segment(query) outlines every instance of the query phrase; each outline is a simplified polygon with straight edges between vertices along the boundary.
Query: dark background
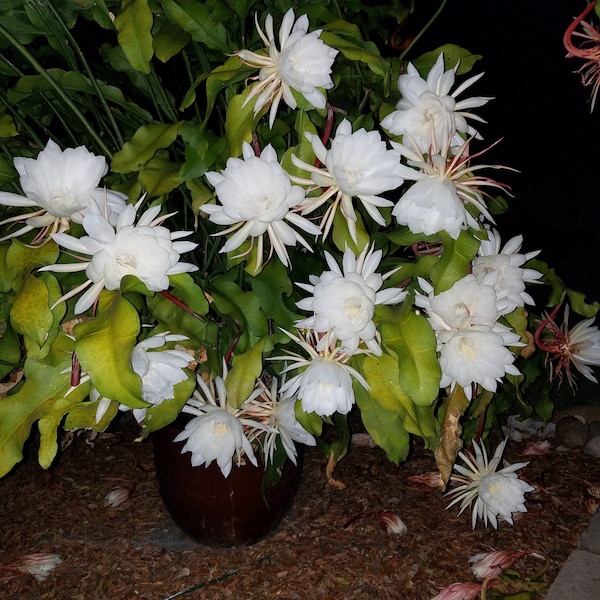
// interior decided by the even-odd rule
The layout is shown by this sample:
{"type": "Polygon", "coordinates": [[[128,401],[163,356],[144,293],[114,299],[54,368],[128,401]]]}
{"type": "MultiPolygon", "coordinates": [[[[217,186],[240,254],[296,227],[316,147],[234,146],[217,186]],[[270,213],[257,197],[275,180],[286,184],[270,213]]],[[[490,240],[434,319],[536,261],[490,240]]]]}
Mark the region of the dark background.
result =
{"type": "MultiPolygon", "coordinates": [[[[517,169],[518,173],[499,172],[489,173],[511,186],[514,198],[509,199],[510,210],[497,220],[503,242],[519,232],[524,235],[524,251],[541,249],[540,259],[550,264],[569,287],[585,293],[588,301],[600,300],[600,253],[598,237],[598,147],[600,128],[600,96],[594,112],[590,113],[591,88],[584,88],[576,71],[584,62],[579,58],[566,58],[562,37],[573,18],[586,7],[585,0],[449,0],[439,18],[412,50],[408,58],[413,58],[444,43],[456,43],[483,57],[475,66],[474,73],[485,72],[481,80],[462,94],[459,98],[482,95],[495,97],[487,106],[476,110],[488,123],[478,128],[487,143],[503,138],[500,144],[484,158],[484,162],[502,164],[517,169]]],[[[428,0],[416,0],[419,17],[434,13],[439,3],[428,0]]],[[[597,26],[600,22],[592,12],[593,21],[597,26]]]]}

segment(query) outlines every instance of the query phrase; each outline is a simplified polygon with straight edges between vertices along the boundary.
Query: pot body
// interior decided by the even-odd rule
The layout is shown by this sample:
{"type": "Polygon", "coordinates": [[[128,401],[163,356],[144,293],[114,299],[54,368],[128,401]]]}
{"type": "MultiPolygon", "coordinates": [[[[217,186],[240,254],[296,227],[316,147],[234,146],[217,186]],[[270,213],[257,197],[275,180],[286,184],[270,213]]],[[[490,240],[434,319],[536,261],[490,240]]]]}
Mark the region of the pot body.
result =
{"type": "Polygon", "coordinates": [[[229,476],[225,478],[215,461],[208,466],[191,466],[191,453],[180,454],[185,442],[172,442],[183,427],[172,424],[152,433],[156,475],[162,499],[171,517],[182,531],[201,544],[214,547],[229,547],[249,545],[255,543],[276,529],[292,506],[301,478],[301,454],[298,459],[298,467],[288,460],[283,466],[281,479],[269,488],[264,496],[261,487],[265,471],[261,464],[257,468],[247,460],[238,467],[235,462],[229,476]]]}

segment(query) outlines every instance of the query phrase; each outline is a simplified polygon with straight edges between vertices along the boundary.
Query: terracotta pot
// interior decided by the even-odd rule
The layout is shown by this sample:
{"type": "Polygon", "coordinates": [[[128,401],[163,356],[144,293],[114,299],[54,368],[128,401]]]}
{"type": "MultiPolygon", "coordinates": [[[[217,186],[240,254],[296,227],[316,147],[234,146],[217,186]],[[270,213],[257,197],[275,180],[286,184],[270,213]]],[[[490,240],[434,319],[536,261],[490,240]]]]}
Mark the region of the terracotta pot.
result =
{"type": "Polygon", "coordinates": [[[258,468],[246,461],[238,467],[235,462],[229,476],[225,478],[215,461],[208,468],[191,466],[191,453],[180,454],[185,442],[172,442],[182,427],[172,424],[152,434],[156,474],[161,496],[169,514],[180,529],[192,538],[202,544],[215,547],[229,547],[250,545],[260,540],[276,529],[292,506],[301,478],[302,455],[298,460],[298,467],[288,460],[284,465],[281,479],[267,490],[265,502],[261,488],[264,472],[261,463],[258,468]]]}

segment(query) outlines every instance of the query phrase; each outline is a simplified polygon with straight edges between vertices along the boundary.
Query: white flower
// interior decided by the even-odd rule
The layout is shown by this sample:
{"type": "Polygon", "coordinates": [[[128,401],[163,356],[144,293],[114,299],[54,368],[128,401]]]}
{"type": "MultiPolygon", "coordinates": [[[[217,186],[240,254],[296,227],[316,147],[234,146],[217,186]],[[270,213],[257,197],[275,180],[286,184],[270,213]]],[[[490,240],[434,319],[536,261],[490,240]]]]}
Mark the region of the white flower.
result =
{"type": "MultiPolygon", "coordinates": [[[[313,296],[297,302],[299,308],[313,312],[313,316],[297,323],[298,327],[312,328],[319,333],[331,332],[331,341],[341,340],[345,352],[350,355],[356,352],[362,340],[370,351],[377,355],[381,355],[381,348],[378,341],[378,334],[373,319],[376,304],[397,304],[405,298],[407,292],[396,287],[379,291],[385,279],[392,275],[394,271],[381,275],[376,272],[382,257],[382,250],[376,251],[372,248],[363,250],[357,257],[349,248],[343,254],[343,272],[332,256],[326,252],[326,260],[330,270],[323,272],[319,277],[310,275],[310,284],[297,284],[303,289],[312,292],[313,296]]],[[[322,350],[325,338],[321,338],[318,348],[322,350]]]]}
{"type": "Polygon", "coordinates": [[[291,360],[292,364],[286,367],[283,372],[300,369],[302,370],[281,387],[281,393],[291,398],[300,399],[303,410],[307,413],[315,413],[321,416],[330,416],[335,413],[347,414],[354,404],[355,398],[352,386],[352,378],[356,379],[365,389],[369,390],[369,385],[357,371],[345,363],[349,357],[341,346],[335,346],[328,333],[318,342],[319,336],[313,331],[309,331],[304,339],[286,332],[309,356],[309,358],[291,352],[286,355],[272,358],[272,360],[291,360]]]}
{"type": "Polygon", "coordinates": [[[247,426],[249,440],[260,439],[266,461],[265,464],[273,460],[276,445],[279,438],[288,458],[297,465],[297,453],[295,442],[311,446],[316,446],[316,440],[295,418],[295,398],[283,398],[278,391],[278,378],[273,377],[270,389],[263,385],[260,394],[245,401],[235,415],[247,426]]]}
{"type": "Polygon", "coordinates": [[[459,280],[448,290],[435,295],[433,288],[426,280],[419,278],[419,283],[428,296],[418,293],[414,301],[417,306],[426,310],[429,321],[436,335],[438,343],[439,361],[442,372],[440,387],[450,386],[452,391],[457,383],[463,388],[468,399],[472,398],[472,384],[479,384],[486,390],[495,392],[498,384],[507,373],[515,375],[521,374],[514,364],[515,356],[507,346],[523,346],[519,336],[496,320],[501,316],[496,305],[496,295],[493,285],[496,275],[490,272],[479,282],[472,273],[459,280]]]}
{"type": "MultiPolygon", "coordinates": [[[[471,384],[478,384],[488,391],[495,392],[498,384],[506,374],[519,375],[520,371],[513,364],[515,356],[505,345],[504,337],[498,334],[492,327],[480,325],[465,329],[461,329],[448,335],[444,342],[439,349],[440,354],[439,361],[442,372],[440,383],[441,388],[449,386],[452,391],[457,383],[464,388],[465,394],[468,399],[472,397],[471,384]]],[[[516,345],[520,338],[515,333],[514,344],[516,345]]]]}
{"type": "Polygon", "coordinates": [[[521,267],[527,262],[539,254],[539,250],[523,254],[519,253],[523,240],[521,235],[513,237],[501,250],[501,242],[498,231],[488,231],[488,239],[482,241],[477,256],[473,261],[472,273],[480,280],[488,273],[492,272],[496,274],[496,280],[494,285],[496,292],[498,309],[501,315],[505,315],[526,304],[534,304],[534,300],[525,290],[525,283],[538,283],[543,274],[535,270],[521,267]]]}
{"type": "Polygon", "coordinates": [[[397,103],[396,110],[383,119],[382,126],[394,135],[408,136],[423,153],[442,150],[443,155],[448,146],[459,147],[463,141],[459,133],[463,133],[470,137],[479,136],[478,132],[466,122],[466,117],[482,122],[482,119],[465,110],[482,106],[491,98],[474,97],[456,102],[456,98],[467,88],[479,80],[483,73],[470,78],[463,83],[453,93],[449,93],[454,83],[458,64],[452,70],[444,71],[444,57],[441,53],[429,73],[425,81],[411,62],[408,66],[406,73],[399,76],[398,86],[403,98],[397,103]]]}
{"type": "Polygon", "coordinates": [[[319,38],[322,30],[316,30],[308,33],[309,18],[303,14],[296,21],[294,11],[290,8],[284,16],[279,33],[279,48],[277,48],[273,26],[273,18],[269,13],[265,20],[266,36],[256,21],[257,30],[266,47],[264,53],[259,54],[246,50],[240,50],[236,54],[244,63],[260,69],[257,82],[252,88],[245,103],[258,96],[254,108],[255,115],[267,104],[271,103],[269,123],[272,128],[282,96],[289,108],[295,109],[298,105],[291,90],[299,91],[311,105],[321,109],[325,107],[326,99],[321,89],[333,89],[333,82],[331,78],[331,68],[338,51],[326,45],[319,38]]]}
{"type": "MultiPolygon", "coordinates": [[[[186,340],[187,336],[166,333],[152,336],[138,343],[134,348],[130,359],[132,368],[141,378],[143,400],[153,405],[161,404],[165,400],[172,399],[175,393],[174,386],[188,378],[186,370],[191,360],[190,355],[183,351],[170,349],[159,351],[155,350],[170,342],[186,340]]],[[[144,420],[146,409],[142,409],[133,409],[133,413],[138,423],[144,420]]]]}
{"type": "Polygon", "coordinates": [[[64,233],[53,234],[53,238],[60,246],[78,253],[91,255],[91,259],[77,263],[53,265],[39,269],[60,272],[73,272],[85,270],[88,280],[59,299],[60,303],[92,285],[75,304],[75,314],[79,314],[91,307],[104,287],[108,290],[119,289],[122,278],[126,275],[134,275],[152,291],[163,291],[169,287],[169,275],[197,270],[196,266],[179,261],[180,253],[195,250],[197,243],[174,241],[189,234],[182,231],[172,233],[160,224],[170,215],[157,218],[161,206],[150,207],[134,224],[137,210],[143,198],[135,205],[128,205],[120,214],[115,229],[99,212],[88,212],[83,218],[83,226],[88,235],[76,238],[64,233]]]}
{"type": "Polygon", "coordinates": [[[126,196],[118,192],[103,189],[98,187],[100,180],[107,172],[108,168],[104,157],[94,155],[83,146],[61,150],[55,142],[49,140],[45,148],[38,155],[36,159],[21,157],[14,158],[14,165],[20,176],[20,184],[24,195],[0,191],[0,204],[16,207],[41,207],[38,211],[25,213],[3,220],[0,225],[15,222],[25,222],[24,227],[0,239],[0,241],[22,235],[36,228],[41,228],[33,243],[46,242],[49,234],[68,230],[71,222],[81,223],[91,204],[102,207],[110,223],[115,224],[118,216],[125,206],[126,196]]]}
{"type": "Polygon", "coordinates": [[[229,158],[225,169],[222,173],[210,172],[206,174],[207,179],[214,187],[221,205],[205,204],[199,208],[208,214],[212,222],[229,227],[218,235],[234,232],[220,252],[228,252],[237,248],[249,237],[258,239],[257,268],[262,264],[263,246],[263,235],[267,232],[272,247],[281,261],[286,266],[290,265],[286,246],[293,246],[298,242],[311,251],[311,246],[287,222],[313,235],[320,235],[320,229],[309,221],[291,210],[299,205],[305,197],[304,189],[299,186],[293,186],[289,178],[279,163],[274,149],[269,145],[264,148],[260,157],[256,156],[251,146],[244,142],[243,149],[243,160],[238,158],[229,158]]]}
{"type": "Polygon", "coordinates": [[[411,169],[400,163],[401,156],[398,150],[388,148],[377,131],[367,131],[363,128],[353,133],[351,123],[345,118],[338,127],[329,150],[325,148],[319,137],[309,133],[305,135],[311,142],[314,153],[325,168],[319,168],[304,162],[292,154],[292,162],[298,167],[311,173],[311,179],[291,178],[297,182],[317,188],[323,188],[323,192],[316,198],[307,197],[302,206],[302,214],[309,214],[333,197],[333,202],[322,217],[321,226],[325,238],[331,227],[338,205],[347,223],[352,239],[357,242],[356,225],[357,218],[352,202],[353,197],[358,198],[371,218],[381,226],[385,226],[385,221],[378,208],[393,206],[393,202],[380,196],[384,192],[396,189],[404,182],[403,173],[412,173],[411,169]]]}
{"type": "Polygon", "coordinates": [[[489,522],[497,529],[498,518],[513,524],[513,512],[526,512],[524,493],[534,491],[534,487],[520,480],[515,472],[529,463],[518,463],[506,466],[502,469],[497,471],[500,460],[506,444],[506,438],[498,446],[491,461],[488,461],[487,452],[484,445],[480,447],[474,440],[473,444],[475,455],[460,452],[458,456],[463,460],[466,466],[455,465],[454,470],[460,473],[451,475],[451,481],[460,484],[449,492],[448,496],[455,496],[448,508],[460,502],[460,515],[468,506],[472,506],[472,526],[474,530],[478,518],[483,519],[485,526],[489,522]]]}
{"type": "Polygon", "coordinates": [[[486,206],[485,198],[491,196],[483,187],[492,187],[506,191],[506,186],[487,177],[476,175],[477,171],[487,168],[504,168],[497,165],[483,165],[471,166],[469,151],[469,140],[459,148],[454,156],[447,158],[434,152],[425,157],[421,151],[403,144],[392,143],[406,158],[411,170],[403,172],[405,179],[417,181],[399,198],[391,213],[400,225],[407,225],[411,232],[431,235],[445,230],[453,239],[457,239],[461,231],[468,227],[480,230],[480,224],[467,209],[467,205],[472,205],[489,221],[493,223],[493,219],[486,206]]]}
{"type": "Polygon", "coordinates": [[[418,293],[415,300],[417,306],[426,310],[429,321],[434,331],[439,332],[447,330],[454,331],[467,328],[474,325],[493,325],[500,315],[496,305],[496,296],[493,284],[495,277],[491,274],[479,281],[473,274],[469,274],[454,283],[452,287],[447,290],[436,295],[433,288],[429,282],[421,277],[417,280],[428,296],[418,293]]]}
{"type": "Polygon", "coordinates": [[[232,469],[233,457],[236,456],[238,467],[241,463],[242,454],[245,454],[252,464],[258,465],[252,446],[244,433],[243,423],[228,408],[224,379],[220,377],[215,378],[210,387],[198,376],[199,389],[183,408],[183,412],[195,415],[186,425],[184,430],[176,436],[175,441],[187,440],[182,449],[182,453],[191,452],[191,465],[198,466],[204,464],[207,468],[215,459],[224,477],[228,476],[232,469]]]}

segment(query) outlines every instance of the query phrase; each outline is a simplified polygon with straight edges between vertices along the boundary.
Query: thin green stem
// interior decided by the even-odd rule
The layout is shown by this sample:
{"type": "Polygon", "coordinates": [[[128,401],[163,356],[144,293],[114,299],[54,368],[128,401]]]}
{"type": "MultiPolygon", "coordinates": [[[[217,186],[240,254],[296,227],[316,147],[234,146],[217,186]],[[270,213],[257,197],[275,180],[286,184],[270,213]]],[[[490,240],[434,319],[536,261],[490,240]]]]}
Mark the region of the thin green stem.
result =
{"type": "Polygon", "coordinates": [[[447,2],[447,0],[442,0],[439,7],[434,14],[430,19],[414,38],[413,38],[400,55],[398,59],[402,60],[423,35],[427,30],[435,21],[441,13],[447,2]]]}
{"type": "Polygon", "coordinates": [[[61,26],[65,35],[71,46],[81,63],[95,91],[97,97],[103,110],[107,117],[114,134],[114,137],[119,148],[123,146],[125,141],[117,124],[113,114],[99,85],[84,55],[68,27],[50,1],[48,4],[53,14],[61,26]]]}
{"type": "Polygon", "coordinates": [[[40,76],[47,82],[58,98],[81,124],[84,129],[105,156],[110,159],[112,158],[112,152],[108,147],[73,101],[27,49],[0,23],[0,34],[4,36],[20,53],[23,57],[40,76]]]}

